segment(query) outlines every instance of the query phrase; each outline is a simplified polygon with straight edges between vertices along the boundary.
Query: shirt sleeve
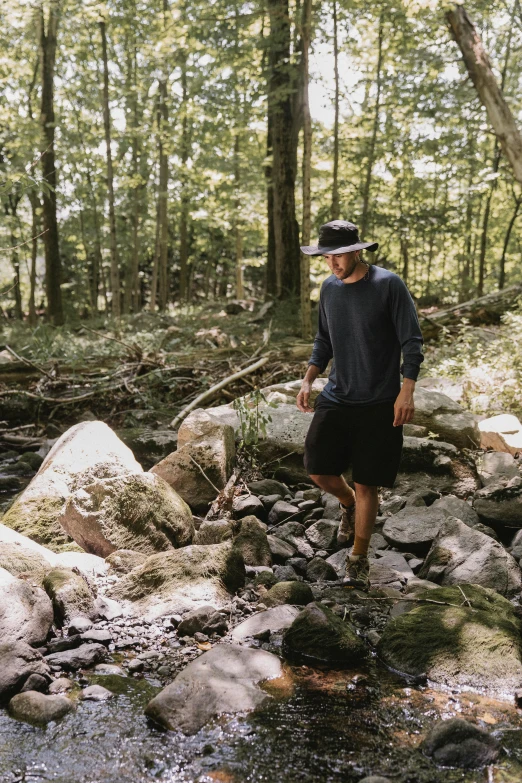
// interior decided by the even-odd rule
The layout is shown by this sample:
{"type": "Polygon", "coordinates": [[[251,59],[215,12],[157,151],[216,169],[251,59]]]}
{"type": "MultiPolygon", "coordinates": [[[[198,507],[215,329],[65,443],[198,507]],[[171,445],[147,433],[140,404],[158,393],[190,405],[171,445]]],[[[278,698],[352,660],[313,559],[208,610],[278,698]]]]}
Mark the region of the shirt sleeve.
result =
{"type": "Polygon", "coordinates": [[[307,365],[316,365],[320,370],[320,372],[324,372],[330,360],[333,356],[333,352],[322,296],[322,289],[319,302],[318,325],[318,329],[315,338],[311,357],[307,365]]]}
{"type": "Polygon", "coordinates": [[[412,297],[405,283],[400,277],[396,276],[390,286],[390,296],[389,300],[390,312],[397,336],[401,345],[403,360],[400,371],[404,378],[408,378],[416,381],[419,374],[420,366],[424,359],[422,348],[424,342],[414,302],[412,297]]]}

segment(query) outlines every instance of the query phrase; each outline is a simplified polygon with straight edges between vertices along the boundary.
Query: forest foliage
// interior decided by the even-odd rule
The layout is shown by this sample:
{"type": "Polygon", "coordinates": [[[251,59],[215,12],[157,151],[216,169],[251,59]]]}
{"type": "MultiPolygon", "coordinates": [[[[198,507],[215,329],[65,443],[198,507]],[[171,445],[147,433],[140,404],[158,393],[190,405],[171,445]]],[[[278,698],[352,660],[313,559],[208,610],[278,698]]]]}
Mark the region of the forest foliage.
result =
{"type": "MultiPolygon", "coordinates": [[[[309,7],[311,126],[310,223],[303,226],[303,78],[303,47],[307,46],[304,11],[308,0],[206,0],[111,0],[107,3],[42,0],[41,6],[23,2],[3,4],[4,53],[0,61],[0,166],[2,209],[0,224],[0,305],[5,316],[38,318],[52,293],[44,259],[44,244],[51,234],[43,228],[45,205],[56,199],[57,237],[54,261],[63,312],[68,319],[104,313],[123,314],[183,301],[272,296],[291,298],[297,294],[300,272],[294,246],[307,230],[313,239],[320,224],[338,216],[357,222],[364,237],[380,241],[379,251],[368,260],[400,273],[421,306],[457,302],[520,281],[521,239],[517,224],[522,198],[446,24],[443,3],[408,0],[313,0],[309,7]],[[293,197],[299,235],[293,238],[291,221],[283,225],[281,236],[293,246],[277,276],[270,197],[291,211],[293,197]],[[42,120],[46,82],[52,75],[54,117],[42,120]],[[45,164],[52,146],[55,155],[51,174],[45,164]],[[54,35],[55,63],[49,61],[54,35]]],[[[499,83],[515,117],[521,116],[522,12],[518,2],[474,0],[466,4],[488,52],[499,83]]],[[[323,260],[312,259],[312,298],[327,270],[323,260]]]]}

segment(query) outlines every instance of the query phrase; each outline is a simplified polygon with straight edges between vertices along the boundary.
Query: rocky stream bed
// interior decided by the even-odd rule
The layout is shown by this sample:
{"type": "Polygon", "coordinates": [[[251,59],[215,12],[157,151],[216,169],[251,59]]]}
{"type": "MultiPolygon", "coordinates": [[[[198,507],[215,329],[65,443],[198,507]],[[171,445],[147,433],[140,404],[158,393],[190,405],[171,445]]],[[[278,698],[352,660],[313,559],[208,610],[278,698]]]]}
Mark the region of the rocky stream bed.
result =
{"type": "Polygon", "coordinates": [[[414,423],[406,427],[401,471],[393,490],[382,490],[376,529],[371,542],[371,592],[366,593],[340,586],[346,552],[335,543],[340,514],[337,501],[311,484],[302,467],[302,444],[311,418],[294,407],[298,382],[266,388],[271,419],[257,449],[263,477],[241,480],[235,456],[241,423],[232,405],[192,411],[178,430],[176,450],[171,444],[151,470],[144,471],[138,454],[102,421],[80,422],[38,453],[19,449],[0,454],[0,485],[5,512],[0,529],[0,776],[2,783],[51,780],[60,783],[108,783],[152,781],[364,781],[368,783],[511,782],[522,780],[522,533],[522,468],[513,416],[480,421],[443,394],[420,386],[414,423]]]}

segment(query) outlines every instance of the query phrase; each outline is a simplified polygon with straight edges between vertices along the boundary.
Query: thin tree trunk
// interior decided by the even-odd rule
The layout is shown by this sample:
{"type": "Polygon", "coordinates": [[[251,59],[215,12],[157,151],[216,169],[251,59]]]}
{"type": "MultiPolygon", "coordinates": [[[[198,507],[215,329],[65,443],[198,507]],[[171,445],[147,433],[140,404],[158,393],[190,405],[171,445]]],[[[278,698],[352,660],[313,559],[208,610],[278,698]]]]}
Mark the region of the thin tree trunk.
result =
{"type": "Polygon", "coordinates": [[[165,139],[163,135],[166,131],[168,126],[167,89],[167,83],[165,79],[160,83],[159,96],[160,104],[158,112],[160,116],[158,120],[159,126],[159,158],[160,162],[159,181],[159,192],[158,197],[159,207],[158,211],[159,229],[159,311],[165,311],[168,297],[168,280],[167,267],[168,245],[168,180],[169,176],[168,165],[168,155],[165,148],[165,139]]]}
{"type": "Polygon", "coordinates": [[[505,237],[502,254],[499,266],[499,289],[504,289],[506,280],[505,265],[506,257],[512,230],[519,213],[520,208],[522,204],[522,195],[515,199],[515,207],[511,217],[505,237]]]}
{"type": "Polygon", "coordinates": [[[140,177],[140,153],[139,130],[138,93],[138,60],[136,44],[134,44],[132,54],[129,58],[129,72],[128,81],[130,89],[130,113],[132,117],[132,141],[131,145],[133,186],[132,193],[132,213],[131,224],[132,249],[130,260],[126,270],[123,309],[124,313],[138,312],[140,299],[139,280],[140,236],[139,232],[140,222],[140,199],[142,188],[140,177]]]}
{"type": "Polygon", "coordinates": [[[156,305],[158,286],[160,258],[160,232],[159,209],[159,199],[156,205],[156,219],[155,242],[153,266],[151,284],[151,291],[149,309],[153,312],[155,311],[156,305]]]}
{"type": "Polygon", "coordinates": [[[487,111],[489,120],[498,139],[502,150],[513,169],[515,179],[522,184],[522,137],[514,117],[507,103],[492,71],[489,59],[480,38],[464,7],[460,5],[453,5],[450,10],[446,12],[446,18],[456,41],[461,50],[468,73],[474,84],[480,99],[487,111]]]}
{"type": "Polygon", "coordinates": [[[111,303],[113,317],[119,318],[121,314],[120,291],[120,273],[117,244],[114,189],[114,181],[111,145],[111,127],[109,101],[109,81],[107,48],[106,21],[100,21],[100,27],[102,46],[103,74],[103,116],[106,146],[107,187],[108,191],[109,213],[110,253],[110,284],[112,298],[111,303]]]}
{"type": "Polygon", "coordinates": [[[55,135],[54,98],[54,79],[59,9],[59,3],[51,0],[46,22],[43,4],[38,11],[41,88],[41,115],[40,120],[42,128],[42,154],[41,158],[43,179],[49,187],[44,189],[42,199],[43,234],[46,272],[45,279],[47,302],[47,314],[50,321],[56,325],[63,325],[64,319],[61,290],[62,274],[57,217],[56,189],[57,183],[54,141],[55,135]]]}
{"type": "Polygon", "coordinates": [[[29,196],[31,207],[31,214],[32,218],[31,223],[31,250],[30,281],[30,289],[28,305],[29,323],[31,326],[35,326],[37,322],[37,317],[35,300],[36,290],[36,263],[38,246],[39,222],[38,210],[40,209],[40,202],[36,191],[30,191],[29,196]]]}
{"type": "MultiPolygon", "coordinates": [[[[331,218],[333,221],[339,219],[340,212],[338,179],[339,155],[339,62],[337,11],[337,0],[333,0],[333,38],[334,60],[334,82],[335,86],[334,109],[333,150],[333,170],[332,193],[331,218]]],[[[308,51],[305,52],[305,43],[303,40],[303,57],[306,57],[307,78],[308,76],[308,51]]],[[[308,94],[308,84],[306,88],[308,94]]],[[[309,47],[309,40],[307,44],[309,47]]]]}
{"type": "Polygon", "coordinates": [[[276,261],[275,240],[274,217],[274,203],[272,173],[273,169],[272,126],[272,111],[269,104],[267,120],[267,152],[266,163],[264,168],[267,200],[267,258],[266,267],[265,298],[273,297],[277,297],[276,261]]]}
{"type": "Polygon", "coordinates": [[[188,109],[187,64],[186,55],[182,65],[181,76],[182,98],[181,111],[182,115],[181,138],[181,199],[180,222],[180,264],[179,297],[181,301],[186,300],[188,293],[188,229],[189,207],[188,186],[186,168],[189,155],[189,138],[188,109]]]}
{"type": "Polygon", "coordinates": [[[365,178],[363,188],[363,200],[360,233],[361,238],[364,239],[368,228],[369,218],[369,208],[371,188],[377,136],[379,123],[379,117],[381,104],[383,49],[383,18],[381,14],[379,21],[377,65],[376,74],[376,87],[377,87],[373,121],[372,131],[368,153],[365,178]]]}
{"type": "Polygon", "coordinates": [[[272,147],[273,151],[272,174],[273,217],[275,248],[276,293],[279,298],[290,298],[300,294],[300,266],[299,231],[295,208],[295,184],[297,164],[298,126],[297,118],[298,108],[295,97],[297,88],[297,69],[290,57],[290,45],[291,39],[288,0],[267,0],[270,17],[270,42],[269,53],[270,67],[268,91],[268,101],[272,124],[272,147]]]}
{"type": "MultiPolygon", "coordinates": [[[[302,188],[303,214],[301,239],[303,246],[309,245],[311,233],[311,163],[312,141],[312,126],[309,101],[309,53],[311,34],[311,22],[312,0],[303,0],[301,37],[302,41],[302,70],[303,142],[302,175],[302,188]]],[[[310,257],[301,252],[300,287],[301,335],[304,339],[308,339],[312,333],[310,291],[310,257]]]]}
{"type": "Polygon", "coordinates": [[[235,245],[236,299],[243,299],[244,295],[243,278],[243,239],[240,222],[241,207],[240,190],[241,177],[240,164],[240,146],[239,129],[236,129],[234,144],[234,172],[236,195],[234,206],[234,223],[235,245]]]}

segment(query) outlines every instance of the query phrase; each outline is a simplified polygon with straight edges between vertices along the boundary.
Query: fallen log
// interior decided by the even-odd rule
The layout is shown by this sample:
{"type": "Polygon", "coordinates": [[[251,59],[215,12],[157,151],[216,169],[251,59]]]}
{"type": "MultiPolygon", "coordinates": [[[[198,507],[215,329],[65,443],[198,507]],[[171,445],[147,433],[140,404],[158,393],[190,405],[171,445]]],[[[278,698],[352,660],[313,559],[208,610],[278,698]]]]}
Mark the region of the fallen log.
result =
{"type": "Polygon", "coordinates": [[[514,285],[510,287],[490,293],[478,298],[454,305],[446,309],[433,312],[428,316],[419,311],[419,319],[423,335],[426,340],[437,338],[441,333],[444,327],[456,326],[464,317],[473,325],[479,325],[495,323],[500,323],[500,316],[505,312],[516,307],[518,298],[522,293],[522,285],[514,285]]]}

